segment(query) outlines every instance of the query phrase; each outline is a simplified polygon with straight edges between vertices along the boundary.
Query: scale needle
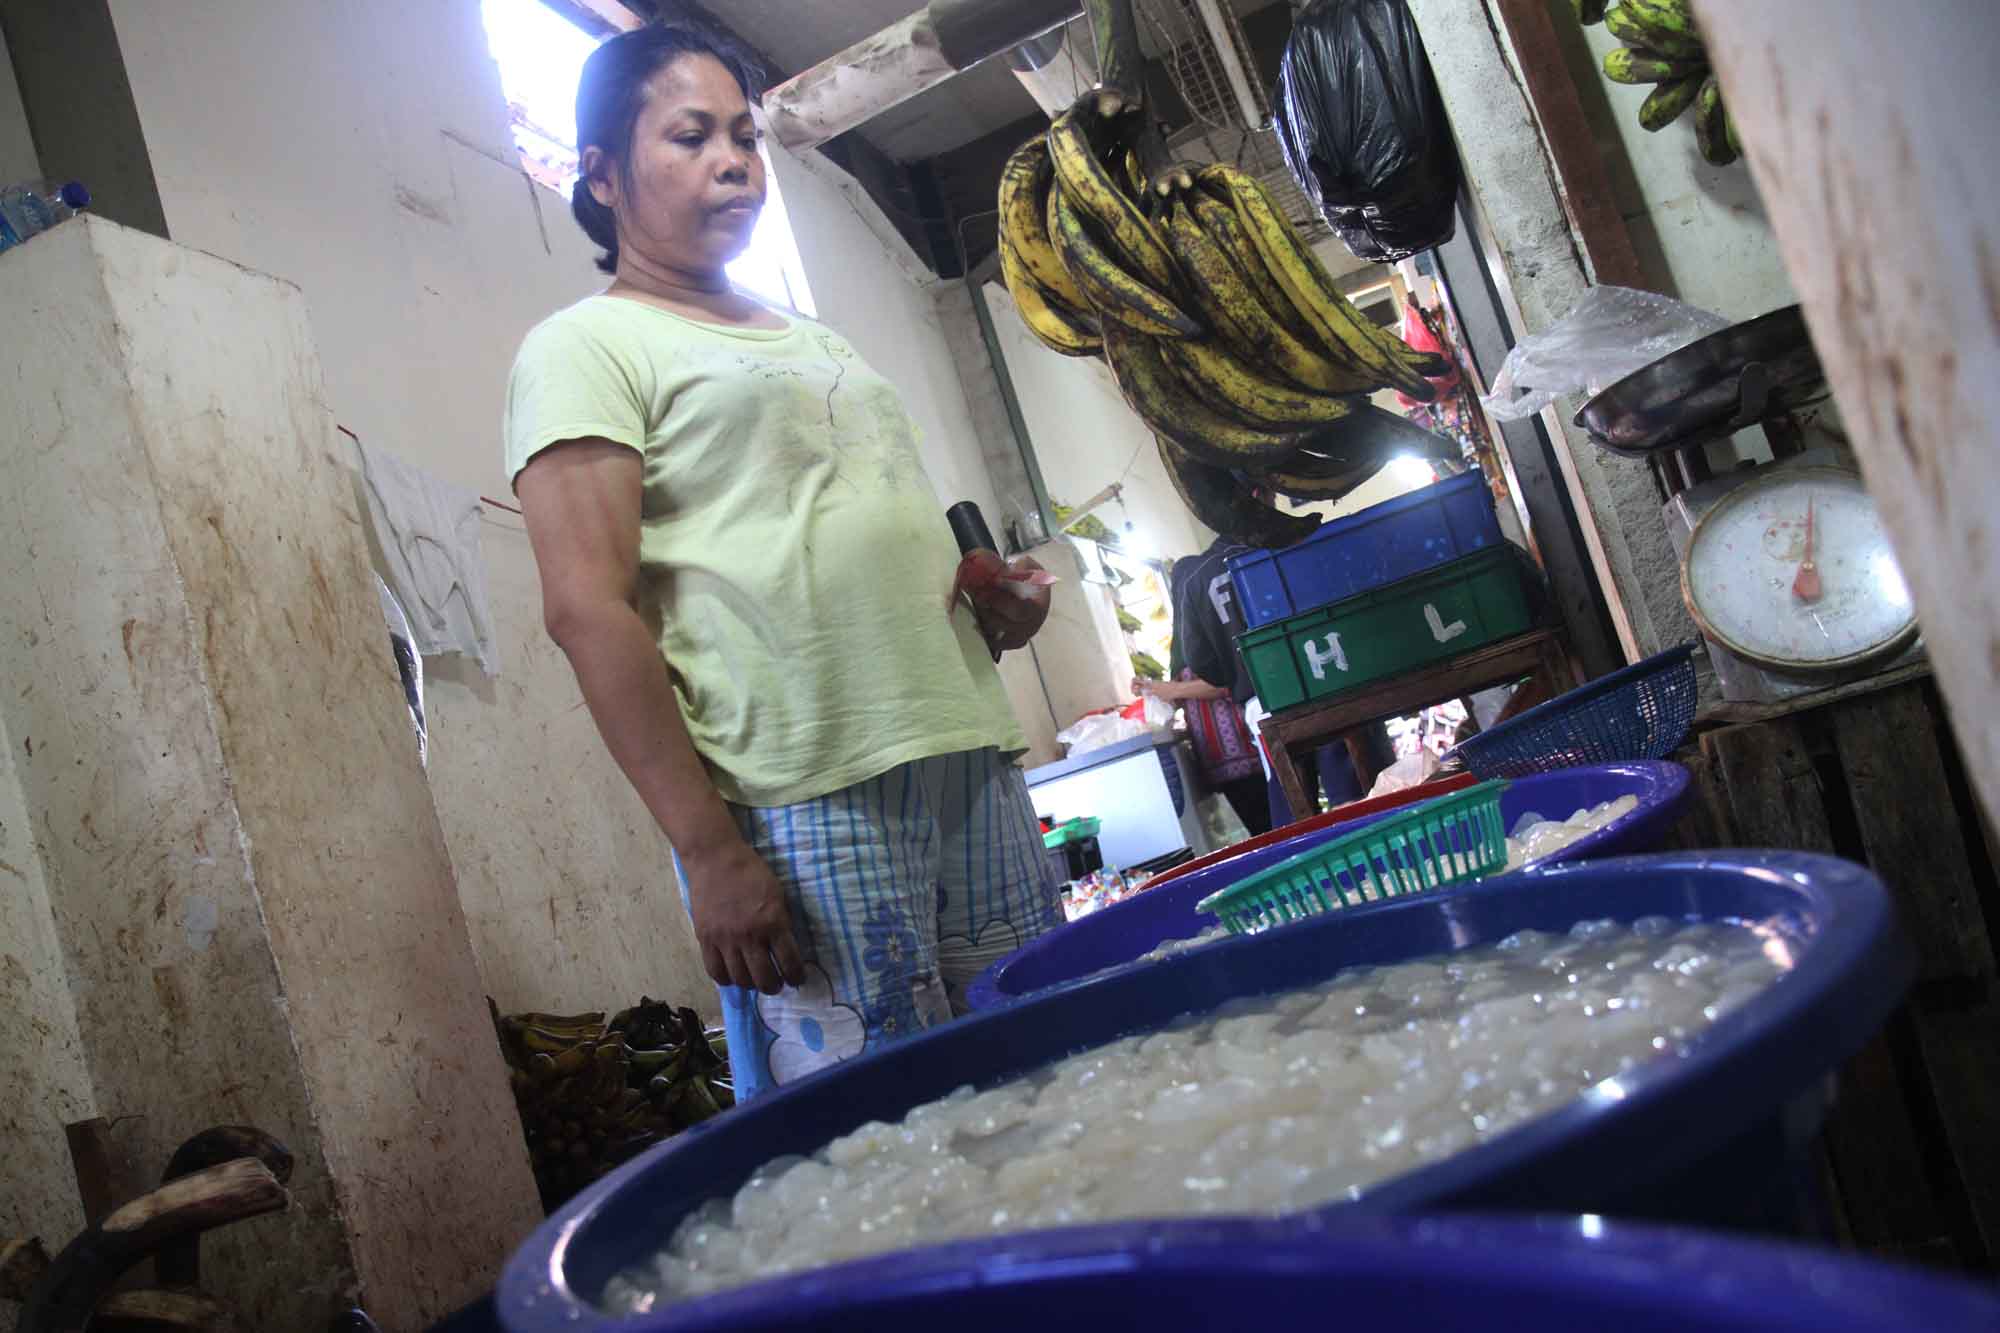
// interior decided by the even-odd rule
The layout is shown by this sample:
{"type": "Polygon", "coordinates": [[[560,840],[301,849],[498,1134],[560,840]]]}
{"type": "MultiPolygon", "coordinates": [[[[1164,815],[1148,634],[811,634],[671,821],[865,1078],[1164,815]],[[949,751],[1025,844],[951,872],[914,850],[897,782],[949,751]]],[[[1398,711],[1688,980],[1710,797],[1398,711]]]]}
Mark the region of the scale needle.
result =
{"type": "Polygon", "coordinates": [[[1813,501],[1809,495],[1806,522],[1803,557],[1792,586],[1793,595],[1799,600],[1809,602],[1817,600],[1821,594],[1821,581],[1813,555],[1814,523],[1813,501]]]}

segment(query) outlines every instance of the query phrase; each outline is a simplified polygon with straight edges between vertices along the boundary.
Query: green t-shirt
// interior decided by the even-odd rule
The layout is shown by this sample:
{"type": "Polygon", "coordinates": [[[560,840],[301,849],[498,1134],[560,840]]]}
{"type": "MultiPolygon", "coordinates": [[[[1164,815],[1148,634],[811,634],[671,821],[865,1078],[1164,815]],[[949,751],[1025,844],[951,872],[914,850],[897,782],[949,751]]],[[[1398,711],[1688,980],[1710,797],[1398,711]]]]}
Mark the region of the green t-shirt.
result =
{"type": "Polygon", "coordinates": [[[656,631],[690,734],[725,800],[763,808],[811,800],[918,758],[983,747],[1026,748],[970,611],[945,608],[958,553],[917,451],[913,426],[895,391],[838,334],[795,316],[785,330],[734,328],[697,322],[631,299],[600,294],[557,313],[528,333],[512,370],[504,430],[510,479],[551,443],[593,436],[630,446],[644,455],[639,609],[656,631]]]}

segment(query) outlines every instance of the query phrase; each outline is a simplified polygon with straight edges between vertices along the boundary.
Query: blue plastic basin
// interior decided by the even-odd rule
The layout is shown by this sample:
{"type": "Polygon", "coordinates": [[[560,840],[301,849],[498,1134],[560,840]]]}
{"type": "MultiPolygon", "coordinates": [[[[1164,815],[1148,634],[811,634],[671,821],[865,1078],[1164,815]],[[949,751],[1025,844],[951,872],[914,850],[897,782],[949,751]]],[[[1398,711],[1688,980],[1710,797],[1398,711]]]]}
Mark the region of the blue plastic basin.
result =
{"type": "MultiPolygon", "coordinates": [[[[1074,981],[1141,958],[1165,941],[1192,937],[1217,923],[1194,909],[1199,901],[1255,872],[1389,815],[1379,814],[1298,835],[1189,874],[1050,931],[985,969],[967,988],[967,1004],[976,1011],[995,1007],[1048,987],[1074,981]]],[[[1528,811],[1561,820],[1578,809],[1630,794],[1640,802],[1627,818],[1578,840],[1542,863],[1557,864],[1650,850],[1676,821],[1687,798],[1689,777],[1680,765],[1660,760],[1582,767],[1515,780],[1502,796],[1502,817],[1509,830],[1528,811]]]]}
{"type": "MultiPolygon", "coordinates": [[[[1805,853],[1731,852],[1629,858],[1541,869],[1457,890],[1365,906],[1096,981],[1085,997],[1060,990],[960,1021],[820,1073],[682,1133],[589,1187],[540,1227],[508,1264],[498,1291],[498,1312],[514,1333],[600,1333],[748,1327],[763,1321],[825,1315],[847,1301],[866,1302],[892,1272],[924,1272],[924,1252],[834,1268],[674,1306],[656,1315],[613,1319],[590,1304],[611,1276],[657,1250],[681,1218],[705,1199],[732,1194],[757,1166],[779,1155],[808,1153],[871,1120],[889,1121],[964,1084],[989,1085],[1080,1050],[1242,997],[1314,985],[1346,966],[1387,963],[1496,941],[1522,928],[1565,929],[1581,918],[1654,916],[1770,922],[1771,942],[1795,958],[1789,977],[1717,1022],[1687,1056],[1645,1064],[1492,1141],[1382,1183],[1356,1201],[1331,1204],[1304,1216],[1335,1217],[1462,1208],[1639,1216],[1733,1224],[1777,1222],[1810,1126],[1787,1112],[1880,1025],[1907,985],[1913,961],[1879,882],[1861,866],[1805,853]]],[[[956,1247],[992,1272],[1020,1262],[1044,1241],[1016,1235],[956,1247]]],[[[968,1257],[944,1265],[939,1282],[955,1282],[968,1257]]]]}
{"type": "MultiPolygon", "coordinates": [[[[1339,1311],[1340,1323],[1378,1333],[1437,1333],[1445,1329],[1568,1330],[1610,1328],[1626,1333],[1941,1333],[2000,1325],[2000,1298],[1988,1287],[1817,1249],[1601,1219],[1457,1216],[1290,1221],[1202,1220],[1093,1226],[1026,1237],[1002,1255],[989,1243],[961,1243],[767,1284],[703,1301],[671,1326],[655,1317],[612,1326],[632,1329],[853,1330],[857,1333],[1016,1333],[1020,1330],[1232,1329],[1297,1326],[1306,1312],[1339,1311]]],[[[555,1329],[557,1324],[508,1321],[512,1329],[555,1329]]]]}

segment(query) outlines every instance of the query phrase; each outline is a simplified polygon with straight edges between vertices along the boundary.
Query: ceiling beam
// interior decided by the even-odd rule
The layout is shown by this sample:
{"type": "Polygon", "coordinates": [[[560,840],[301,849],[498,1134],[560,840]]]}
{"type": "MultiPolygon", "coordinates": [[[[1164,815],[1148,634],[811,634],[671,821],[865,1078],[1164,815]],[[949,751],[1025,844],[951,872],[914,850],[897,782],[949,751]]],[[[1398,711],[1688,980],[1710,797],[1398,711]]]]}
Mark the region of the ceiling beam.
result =
{"type": "Polygon", "coordinates": [[[982,60],[1020,44],[1075,16],[1081,0],[932,0],[927,6],[829,57],[765,94],[764,104],[777,139],[789,149],[802,152],[850,130],[982,60]]]}

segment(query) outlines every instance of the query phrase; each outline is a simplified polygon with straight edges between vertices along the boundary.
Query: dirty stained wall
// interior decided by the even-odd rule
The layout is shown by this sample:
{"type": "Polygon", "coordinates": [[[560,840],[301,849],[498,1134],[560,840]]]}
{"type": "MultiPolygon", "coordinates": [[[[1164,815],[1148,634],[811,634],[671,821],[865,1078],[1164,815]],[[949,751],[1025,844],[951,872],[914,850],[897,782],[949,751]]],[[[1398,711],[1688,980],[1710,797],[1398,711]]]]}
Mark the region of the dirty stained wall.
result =
{"type": "MultiPolygon", "coordinates": [[[[51,912],[34,830],[16,772],[15,754],[31,761],[23,746],[30,737],[14,738],[0,718],[0,1068],[9,1072],[0,1082],[0,1135],[9,1146],[4,1188],[0,1188],[0,1236],[40,1235],[52,1245],[60,1244],[84,1225],[63,1127],[96,1114],[65,963],[51,912]]],[[[0,1305],[0,1329],[12,1328],[13,1310],[0,1305]]]]}
{"type": "Polygon", "coordinates": [[[2000,53],[2000,20],[1989,0],[1940,0],[1920,7],[1794,0],[1743,8],[1701,0],[1698,17],[1718,38],[1721,82],[1796,275],[1811,328],[1843,406],[1866,481],[1882,512],[1925,627],[1925,639],[1972,782],[1989,819],[2000,818],[2000,546],[1993,528],[2000,501],[1993,441],[2000,391],[2000,188],[1990,167],[2000,112],[1989,92],[2000,53]]]}
{"type": "Polygon", "coordinates": [[[18,764],[98,1109],[140,1119],[144,1160],[163,1163],[180,1140],[213,1123],[252,1122],[287,1141],[297,1157],[291,1210],[220,1234],[212,1245],[216,1273],[254,1326],[315,1327],[358,1291],[391,1327],[416,1327],[475,1296],[538,1212],[441,837],[387,660],[376,648],[365,544],[330,428],[303,301],[283,283],[89,217],[0,257],[0,301],[45,331],[10,357],[27,392],[12,393],[5,526],[21,536],[0,619],[17,630],[0,643],[0,675],[37,688],[1,704],[24,747],[18,764]]]}
{"type": "MultiPolygon", "coordinates": [[[[413,6],[370,0],[340,6],[224,0],[191,8],[114,0],[112,7],[172,236],[299,284],[312,314],[333,418],[362,437],[460,485],[507,500],[497,427],[507,372],[520,337],[540,317],[601,287],[589,247],[558,199],[519,171],[476,3],[413,6]]],[[[502,667],[493,682],[453,658],[427,662],[431,730],[430,778],[486,989],[506,1008],[581,1009],[664,995],[717,1012],[680,908],[664,840],[603,750],[563,658],[542,633],[533,560],[517,517],[489,508],[481,536],[502,667]]],[[[904,392],[924,437],[924,458],[939,492],[991,500],[967,412],[925,288],[838,191],[772,149],[819,312],[904,392]]],[[[1010,697],[1031,703],[1036,683],[1009,662],[1010,697]]]]}

